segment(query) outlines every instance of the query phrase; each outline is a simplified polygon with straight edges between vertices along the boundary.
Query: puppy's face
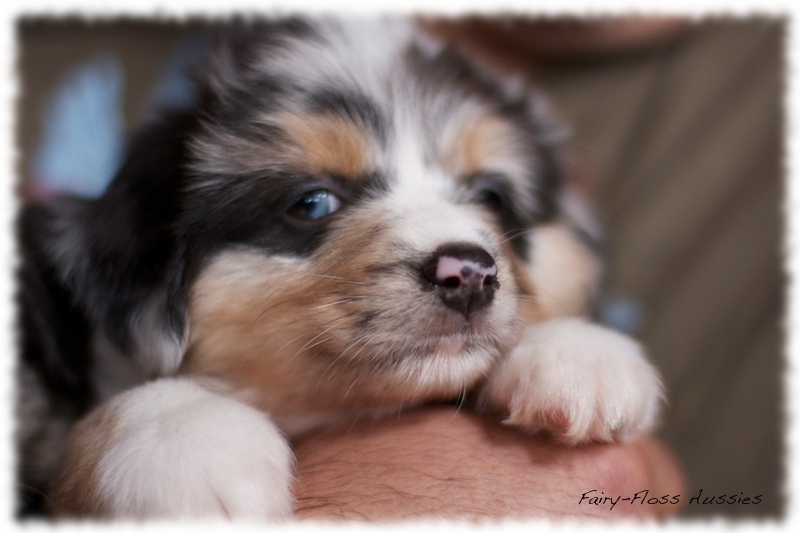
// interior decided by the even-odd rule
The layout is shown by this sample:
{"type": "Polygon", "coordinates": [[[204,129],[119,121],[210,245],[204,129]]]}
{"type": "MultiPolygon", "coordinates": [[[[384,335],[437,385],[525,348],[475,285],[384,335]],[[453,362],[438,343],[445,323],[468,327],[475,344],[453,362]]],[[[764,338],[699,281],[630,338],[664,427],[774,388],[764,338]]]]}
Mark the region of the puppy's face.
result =
{"type": "Polygon", "coordinates": [[[332,20],[309,23],[294,22],[266,29],[248,26],[219,51],[207,80],[206,109],[200,133],[190,141],[192,178],[186,191],[183,221],[187,253],[196,260],[189,287],[189,338],[184,370],[222,376],[254,393],[256,401],[276,415],[397,404],[426,398],[451,396],[476,383],[515,342],[522,323],[548,315],[547,300],[539,293],[548,267],[579,269],[584,293],[594,269],[576,241],[552,245],[553,239],[536,242],[536,229],[555,218],[558,170],[546,127],[526,100],[401,22],[353,24],[346,27],[332,20]],[[558,260],[539,259],[540,254],[557,254],[558,260]]]}

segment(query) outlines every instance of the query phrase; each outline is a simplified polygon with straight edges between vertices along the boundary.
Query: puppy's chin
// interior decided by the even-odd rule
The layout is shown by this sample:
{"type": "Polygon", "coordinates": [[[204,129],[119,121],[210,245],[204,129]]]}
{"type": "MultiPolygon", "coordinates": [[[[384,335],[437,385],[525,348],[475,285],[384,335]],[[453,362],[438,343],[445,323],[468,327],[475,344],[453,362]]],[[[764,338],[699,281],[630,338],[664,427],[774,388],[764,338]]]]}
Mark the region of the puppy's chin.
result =
{"type": "Polygon", "coordinates": [[[397,365],[390,369],[382,381],[386,381],[402,395],[411,401],[415,400],[452,398],[468,389],[485,376],[504,352],[500,347],[491,346],[471,345],[462,340],[449,337],[441,340],[435,350],[423,357],[408,357],[400,359],[397,365]]]}
{"type": "Polygon", "coordinates": [[[364,387],[373,390],[374,398],[379,399],[393,397],[398,401],[404,402],[431,399],[452,398],[485,377],[493,365],[507,353],[516,338],[515,330],[502,330],[480,334],[475,331],[484,328],[469,328],[472,331],[434,337],[420,338],[410,331],[398,334],[395,342],[376,346],[368,353],[361,353],[358,358],[341,364],[339,370],[346,374],[355,375],[355,379],[363,381],[364,387]]]}

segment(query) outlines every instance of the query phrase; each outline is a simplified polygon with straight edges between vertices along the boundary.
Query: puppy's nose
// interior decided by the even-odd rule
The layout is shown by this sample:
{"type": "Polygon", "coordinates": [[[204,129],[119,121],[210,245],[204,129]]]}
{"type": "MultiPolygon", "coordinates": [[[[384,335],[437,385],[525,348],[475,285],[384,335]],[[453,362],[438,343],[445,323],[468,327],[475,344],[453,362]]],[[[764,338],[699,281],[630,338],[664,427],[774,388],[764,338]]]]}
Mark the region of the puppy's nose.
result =
{"type": "Polygon", "coordinates": [[[445,305],[467,317],[472,313],[488,305],[492,301],[497,285],[497,266],[491,255],[479,246],[465,243],[454,243],[440,247],[422,266],[422,276],[432,284],[439,297],[445,305]]]}

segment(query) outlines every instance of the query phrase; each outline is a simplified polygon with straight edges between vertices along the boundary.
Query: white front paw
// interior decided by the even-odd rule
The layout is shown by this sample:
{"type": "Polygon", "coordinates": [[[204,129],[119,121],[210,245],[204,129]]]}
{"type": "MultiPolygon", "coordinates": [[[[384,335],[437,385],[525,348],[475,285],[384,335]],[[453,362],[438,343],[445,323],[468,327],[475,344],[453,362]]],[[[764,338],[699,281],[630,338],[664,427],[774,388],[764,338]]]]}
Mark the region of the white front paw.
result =
{"type": "Polygon", "coordinates": [[[288,443],[265,414],[245,404],[205,388],[187,377],[155,381],[117,396],[75,427],[66,456],[66,469],[57,490],[57,511],[63,515],[114,518],[190,518],[211,517],[283,520],[291,515],[293,503],[291,489],[293,460],[288,443]]]}
{"type": "Polygon", "coordinates": [[[576,318],[550,320],[527,328],[517,346],[489,377],[481,392],[481,402],[508,412],[507,423],[530,429],[547,429],[565,443],[574,444],[587,441],[607,441],[617,438],[622,439],[649,431],[655,424],[664,393],[657,371],[646,360],[639,345],[631,339],[618,333],[576,318]]]}

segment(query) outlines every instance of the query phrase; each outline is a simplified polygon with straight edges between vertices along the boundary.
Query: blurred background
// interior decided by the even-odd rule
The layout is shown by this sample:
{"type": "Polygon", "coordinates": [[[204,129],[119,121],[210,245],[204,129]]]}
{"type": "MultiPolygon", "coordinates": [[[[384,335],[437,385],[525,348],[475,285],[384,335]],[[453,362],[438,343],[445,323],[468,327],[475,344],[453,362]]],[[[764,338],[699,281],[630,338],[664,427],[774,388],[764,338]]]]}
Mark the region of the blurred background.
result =
{"type": "MultiPolygon", "coordinates": [[[[778,517],[784,512],[784,307],[783,236],[785,40],[787,21],[777,18],[730,18],[692,21],[670,18],[539,19],[534,18],[466,18],[424,21],[429,29],[498,68],[523,76],[542,89],[572,132],[570,151],[573,167],[595,200],[610,241],[609,288],[603,309],[604,319],[642,340],[665,379],[670,403],[659,433],[683,463],[690,483],[683,502],[702,489],[702,496],[761,496],[761,504],[686,505],[683,516],[778,517]]],[[[170,65],[191,53],[195,31],[203,23],[121,20],[20,19],[17,24],[19,91],[17,126],[19,184],[21,195],[47,194],[48,189],[72,190],[88,196],[100,193],[122,147],[114,140],[141,122],[154,102],[185,98],[178,83],[160,83],[171,78],[170,65]],[[60,103],[71,94],[85,102],[65,112],[60,103]],[[71,138],[70,144],[53,147],[52,138],[71,138]],[[105,153],[109,159],[98,161],[93,152],[105,153]],[[72,169],[72,175],[58,175],[58,169],[72,169]]]]}

